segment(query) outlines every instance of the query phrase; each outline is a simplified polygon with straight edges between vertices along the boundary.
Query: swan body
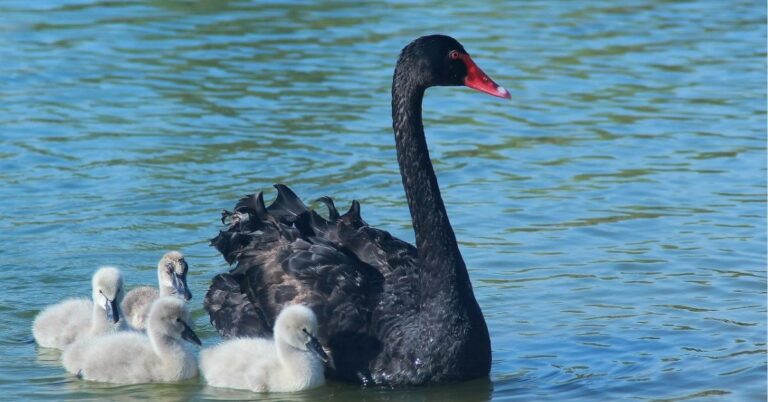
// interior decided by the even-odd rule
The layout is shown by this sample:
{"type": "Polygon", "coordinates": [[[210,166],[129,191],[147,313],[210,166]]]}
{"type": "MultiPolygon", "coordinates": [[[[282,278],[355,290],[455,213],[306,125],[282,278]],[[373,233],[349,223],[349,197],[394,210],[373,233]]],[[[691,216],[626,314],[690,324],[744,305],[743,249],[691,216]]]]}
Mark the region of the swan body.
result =
{"type": "Polygon", "coordinates": [[[78,298],[67,299],[57,304],[48,307],[38,314],[33,323],[32,330],[34,339],[40,346],[62,350],[76,341],[118,331],[126,328],[119,306],[124,294],[122,277],[120,271],[113,267],[103,267],[96,271],[92,278],[92,299],[78,298]]]}
{"type": "Polygon", "coordinates": [[[175,382],[198,376],[197,362],[193,352],[184,344],[184,340],[201,345],[200,340],[185,321],[187,315],[185,303],[174,297],[164,297],[155,301],[150,310],[147,323],[147,334],[136,332],[123,332],[92,339],[86,342],[79,342],[66,350],[61,357],[66,370],[87,380],[112,383],[129,384],[156,382],[175,382]]]}
{"type": "Polygon", "coordinates": [[[416,39],[402,50],[393,75],[392,98],[392,115],[398,161],[411,215],[416,241],[415,247],[367,224],[361,217],[360,204],[354,200],[348,212],[340,214],[330,197],[320,198],[328,210],[328,220],[310,209],[285,185],[276,185],[277,198],[267,207],[261,193],[240,199],[233,212],[223,211],[222,220],[228,226],[211,241],[229,264],[237,264],[231,271],[215,276],[203,302],[212,323],[223,337],[267,337],[272,333],[276,315],[285,305],[304,303],[316,313],[319,325],[318,337],[329,349],[334,367],[326,372],[331,377],[364,385],[402,386],[465,380],[487,376],[490,370],[491,356],[490,338],[484,318],[474,295],[468,273],[447,215],[430,159],[422,124],[421,107],[425,90],[431,86],[467,86],[498,97],[509,98],[509,93],[490,79],[473,61],[458,41],[447,36],[432,35],[416,39]]]}
{"type": "Polygon", "coordinates": [[[122,303],[122,309],[126,317],[126,321],[134,328],[138,330],[145,330],[148,313],[153,302],[161,297],[170,296],[175,296],[189,301],[192,296],[185,281],[188,270],[188,265],[182,254],[177,251],[172,251],[165,254],[158,263],[157,270],[159,289],[148,286],[141,286],[133,289],[127,293],[122,303]]]}
{"type": "Polygon", "coordinates": [[[202,351],[200,364],[201,372],[210,386],[243,389],[257,392],[293,392],[318,387],[325,383],[323,359],[327,357],[313,334],[317,332],[317,323],[315,315],[309,308],[299,305],[287,306],[279,315],[275,323],[275,333],[274,340],[259,338],[239,338],[226,341],[216,346],[202,351]]]}

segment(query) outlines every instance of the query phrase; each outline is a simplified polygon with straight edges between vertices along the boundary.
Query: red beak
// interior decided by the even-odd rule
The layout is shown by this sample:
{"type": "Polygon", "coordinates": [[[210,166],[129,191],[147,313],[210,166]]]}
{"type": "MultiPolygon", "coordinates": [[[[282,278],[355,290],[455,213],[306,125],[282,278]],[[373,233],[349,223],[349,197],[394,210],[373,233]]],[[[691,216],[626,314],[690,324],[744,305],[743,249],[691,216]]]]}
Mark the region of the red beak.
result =
{"type": "Polygon", "coordinates": [[[498,85],[477,66],[468,54],[460,54],[459,57],[466,65],[467,69],[467,75],[463,81],[466,86],[493,96],[507,99],[511,99],[510,93],[503,87],[498,85]]]}

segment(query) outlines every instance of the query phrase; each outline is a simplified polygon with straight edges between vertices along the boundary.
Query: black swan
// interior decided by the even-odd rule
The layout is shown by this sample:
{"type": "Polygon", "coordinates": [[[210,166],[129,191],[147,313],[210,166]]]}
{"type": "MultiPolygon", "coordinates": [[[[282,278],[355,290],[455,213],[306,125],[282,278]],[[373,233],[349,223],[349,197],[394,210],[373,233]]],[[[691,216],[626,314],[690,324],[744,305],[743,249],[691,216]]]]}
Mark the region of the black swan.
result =
{"type": "Polygon", "coordinates": [[[233,212],[223,211],[221,220],[229,226],[211,241],[228,263],[238,265],[228,273],[216,275],[203,303],[212,323],[223,337],[270,336],[276,316],[284,306],[300,303],[311,307],[318,317],[320,342],[329,349],[333,365],[327,369],[331,378],[371,385],[401,386],[465,380],[487,376],[490,370],[491,350],[488,330],[481,310],[474,296],[468,273],[447,215],[429,155],[422,123],[422,100],[426,89],[432,86],[467,86],[498,97],[511,98],[506,89],[497,85],[475,64],[459,42],[448,36],[432,35],[416,39],[402,50],[394,72],[392,91],[392,113],[398,161],[415,232],[416,247],[391,236],[388,232],[370,227],[360,216],[360,204],[354,200],[348,212],[340,215],[330,197],[320,198],[328,210],[328,220],[311,210],[286,186],[276,185],[278,196],[270,206],[265,206],[262,194],[247,196],[238,202],[233,212]]]}

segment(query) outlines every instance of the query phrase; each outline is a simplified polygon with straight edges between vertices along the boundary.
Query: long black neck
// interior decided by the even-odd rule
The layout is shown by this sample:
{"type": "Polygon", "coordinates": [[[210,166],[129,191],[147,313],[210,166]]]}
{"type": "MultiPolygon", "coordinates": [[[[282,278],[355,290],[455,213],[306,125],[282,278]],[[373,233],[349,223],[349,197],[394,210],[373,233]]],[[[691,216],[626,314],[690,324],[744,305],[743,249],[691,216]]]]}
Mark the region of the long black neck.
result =
{"type": "Polygon", "coordinates": [[[395,137],[398,162],[415,232],[416,244],[422,265],[420,275],[422,284],[421,288],[422,304],[436,301],[457,303],[461,305],[463,300],[469,297],[474,300],[465,265],[459,250],[455,235],[448,218],[435,173],[430,159],[422,122],[422,102],[425,89],[409,76],[407,70],[399,63],[393,79],[392,103],[393,126],[395,137]]]}
{"type": "Polygon", "coordinates": [[[415,232],[416,244],[421,264],[419,274],[420,311],[425,322],[421,333],[423,337],[412,346],[425,351],[427,364],[443,373],[444,379],[464,379],[488,376],[491,363],[491,347],[488,329],[472,289],[471,283],[443,202],[434,170],[430,159],[422,122],[422,102],[426,86],[419,83],[419,77],[411,75],[409,70],[420,63],[410,64],[404,49],[395,71],[392,89],[392,113],[398,161],[415,232]],[[452,345],[449,350],[434,346],[442,342],[452,345]]]}

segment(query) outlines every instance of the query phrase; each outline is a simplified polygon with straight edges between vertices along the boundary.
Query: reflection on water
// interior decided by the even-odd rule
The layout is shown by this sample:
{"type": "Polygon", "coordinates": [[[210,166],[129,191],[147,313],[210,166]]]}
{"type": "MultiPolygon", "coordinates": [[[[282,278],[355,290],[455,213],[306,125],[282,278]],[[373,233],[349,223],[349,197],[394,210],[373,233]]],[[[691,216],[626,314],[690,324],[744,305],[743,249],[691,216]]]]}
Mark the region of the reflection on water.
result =
{"type": "Polygon", "coordinates": [[[766,392],[766,134],[765,5],[752,2],[632,2],[621,5],[580,2],[395,3],[382,6],[349,3],[297,4],[228,1],[190,3],[81,1],[25,2],[11,0],[0,3],[0,183],[0,333],[0,392],[7,399],[150,398],[160,400],[218,399],[341,400],[537,400],[698,399],[763,400],[766,392]],[[459,88],[430,88],[425,101],[425,125],[444,197],[492,334],[494,361],[490,381],[402,390],[364,390],[338,383],[304,393],[265,396],[206,387],[199,379],[175,385],[114,386],[75,380],[58,366],[58,353],[36,348],[28,330],[39,309],[66,296],[88,296],[90,274],[101,264],[123,267],[128,286],[155,282],[155,262],[166,250],[181,249],[189,259],[195,325],[206,346],[220,341],[200,305],[210,278],[227,267],[206,241],[218,231],[218,213],[246,193],[285,181],[307,201],[332,194],[341,208],[358,198],[366,220],[406,240],[414,239],[394,156],[389,105],[391,71],[400,48],[417,35],[444,32],[459,38],[483,69],[513,92],[511,104],[459,88]]]}

